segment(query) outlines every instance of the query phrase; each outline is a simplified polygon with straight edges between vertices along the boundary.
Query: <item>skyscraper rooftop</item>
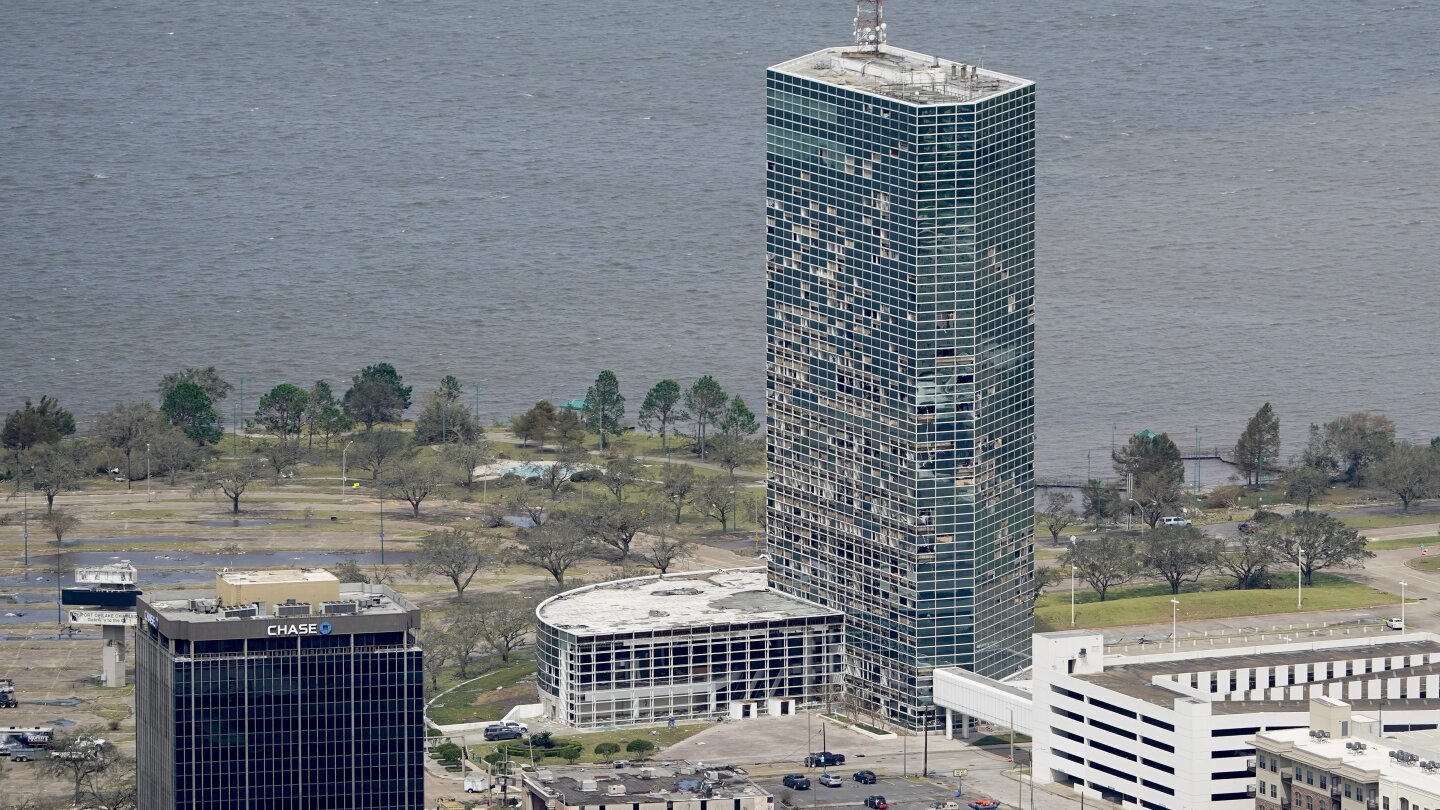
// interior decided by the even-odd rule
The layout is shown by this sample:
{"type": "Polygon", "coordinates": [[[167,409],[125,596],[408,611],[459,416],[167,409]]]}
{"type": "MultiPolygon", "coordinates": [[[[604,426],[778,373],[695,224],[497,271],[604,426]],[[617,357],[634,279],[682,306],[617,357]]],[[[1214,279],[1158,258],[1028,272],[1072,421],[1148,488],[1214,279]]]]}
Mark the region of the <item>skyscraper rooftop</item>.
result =
{"type": "Polygon", "coordinates": [[[879,52],[860,51],[853,47],[832,47],[774,66],[771,70],[824,82],[828,84],[897,99],[913,105],[949,104],[976,101],[1033,83],[1027,80],[983,69],[976,66],[888,46],[879,52]]]}

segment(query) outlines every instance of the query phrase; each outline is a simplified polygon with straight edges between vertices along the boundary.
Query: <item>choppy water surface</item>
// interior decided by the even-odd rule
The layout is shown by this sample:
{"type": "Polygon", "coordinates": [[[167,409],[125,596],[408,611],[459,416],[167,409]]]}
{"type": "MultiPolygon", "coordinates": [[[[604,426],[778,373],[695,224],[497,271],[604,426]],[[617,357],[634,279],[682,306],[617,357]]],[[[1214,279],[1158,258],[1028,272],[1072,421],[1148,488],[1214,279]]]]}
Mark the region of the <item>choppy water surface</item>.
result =
{"type": "MultiPolygon", "coordinates": [[[[655,377],[711,374],[758,406],[763,383],[763,67],[846,38],[852,10],[840,0],[722,4],[697,0],[358,3],[22,2],[9,3],[0,30],[0,229],[4,290],[0,298],[0,406],[49,392],[85,415],[151,392],[158,376],[181,364],[215,364],[246,383],[247,405],[277,381],[342,380],[363,364],[389,359],[423,390],[448,372],[482,384],[482,414],[507,414],[540,397],[578,397],[600,367],[616,369],[635,406],[655,377]]],[[[1217,3],[897,0],[889,5],[892,41],[1040,81],[1039,457],[1041,472],[1076,472],[1087,449],[1108,449],[1110,433],[1152,426],[1209,444],[1230,442],[1263,399],[1276,402],[1292,449],[1307,422],[1359,407],[1386,410],[1409,436],[1435,434],[1440,296],[1435,279],[1440,192],[1440,5],[1432,0],[1289,0],[1217,3]]]]}

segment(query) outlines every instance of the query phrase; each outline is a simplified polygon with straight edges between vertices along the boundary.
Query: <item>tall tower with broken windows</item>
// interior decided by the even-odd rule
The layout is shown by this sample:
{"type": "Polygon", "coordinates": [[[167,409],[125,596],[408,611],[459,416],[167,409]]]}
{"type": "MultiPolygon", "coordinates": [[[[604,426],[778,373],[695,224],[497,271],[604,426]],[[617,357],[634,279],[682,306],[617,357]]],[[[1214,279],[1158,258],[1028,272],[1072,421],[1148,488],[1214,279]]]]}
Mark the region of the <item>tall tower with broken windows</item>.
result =
{"type": "Polygon", "coordinates": [[[878,14],[856,22],[856,46],[829,48],[770,68],[767,77],[767,360],[770,578],[774,588],[846,612],[847,690],[857,707],[913,728],[928,718],[933,667],[962,666],[987,676],[1003,676],[1027,665],[1032,628],[1034,392],[1034,84],[1027,80],[888,46],[878,14]]]}

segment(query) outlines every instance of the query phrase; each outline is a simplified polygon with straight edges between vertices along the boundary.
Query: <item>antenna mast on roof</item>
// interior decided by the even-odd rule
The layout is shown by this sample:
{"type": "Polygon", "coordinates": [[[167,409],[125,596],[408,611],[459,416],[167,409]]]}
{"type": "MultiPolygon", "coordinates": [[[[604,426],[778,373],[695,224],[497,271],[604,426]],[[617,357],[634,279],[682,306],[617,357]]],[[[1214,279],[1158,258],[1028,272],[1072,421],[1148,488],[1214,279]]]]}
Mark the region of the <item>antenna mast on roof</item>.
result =
{"type": "Polygon", "coordinates": [[[883,19],[883,0],[857,0],[857,9],[854,21],[854,34],[856,46],[860,50],[878,54],[886,36],[886,24],[883,19]]]}

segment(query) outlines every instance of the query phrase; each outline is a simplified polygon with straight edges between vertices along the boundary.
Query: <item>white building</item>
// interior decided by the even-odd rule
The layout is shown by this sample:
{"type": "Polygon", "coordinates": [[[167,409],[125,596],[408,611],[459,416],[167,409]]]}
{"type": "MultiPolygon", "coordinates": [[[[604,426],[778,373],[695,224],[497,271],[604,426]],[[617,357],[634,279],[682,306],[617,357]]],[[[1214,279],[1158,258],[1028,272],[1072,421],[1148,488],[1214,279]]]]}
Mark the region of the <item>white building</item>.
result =
{"type": "Polygon", "coordinates": [[[725,715],[738,719],[765,714],[782,715],[838,697],[843,655],[843,614],[767,588],[764,568],[753,568],[652,576],[601,583],[563,592],[537,607],[537,684],[545,716],[581,728],[645,724],[725,715]]]}
{"type": "Polygon", "coordinates": [[[977,721],[1008,727],[1013,713],[1015,730],[1033,737],[1034,771],[1038,779],[1067,783],[1127,805],[1148,808],[1238,810],[1255,806],[1254,737],[1259,732],[1307,727],[1310,698],[1321,696],[1347,701],[1364,711],[1382,714],[1386,732],[1433,729],[1440,720],[1440,636],[1414,632],[1388,636],[1338,636],[1271,644],[1185,648],[1175,653],[1163,644],[1157,652],[1138,655],[1107,655],[1101,634],[1087,630],[1035,635],[1030,680],[998,682],[958,670],[936,670],[935,703],[946,711],[947,733],[968,735],[977,721]]]}
{"type": "Polygon", "coordinates": [[[772,810],[774,801],[770,794],[750,781],[745,775],[723,767],[697,767],[679,762],[671,765],[647,764],[629,767],[579,768],[527,768],[522,775],[524,796],[521,806],[527,810],[598,810],[605,808],[638,810],[772,810]]]}

